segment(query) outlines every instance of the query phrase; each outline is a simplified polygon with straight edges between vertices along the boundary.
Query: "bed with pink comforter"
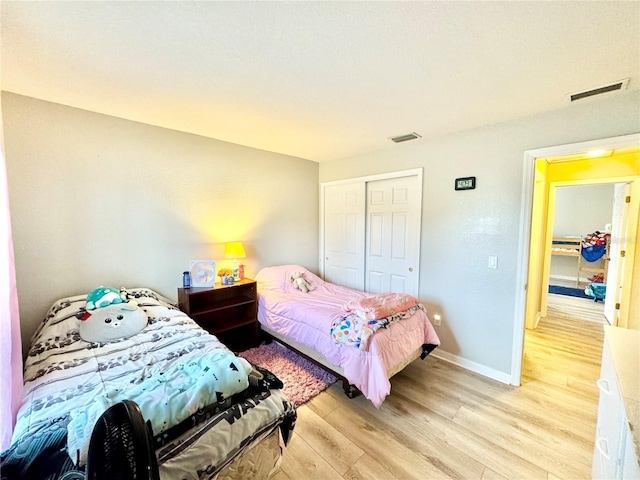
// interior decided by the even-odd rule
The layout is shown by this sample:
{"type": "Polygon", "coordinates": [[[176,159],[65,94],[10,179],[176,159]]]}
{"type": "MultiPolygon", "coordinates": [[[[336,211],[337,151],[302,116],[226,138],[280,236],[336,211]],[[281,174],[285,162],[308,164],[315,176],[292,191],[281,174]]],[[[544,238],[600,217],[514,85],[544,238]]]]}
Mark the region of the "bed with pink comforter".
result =
{"type": "Polygon", "coordinates": [[[380,296],[351,289],[327,282],[298,264],[263,268],[256,276],[259,299],[258,318],[263,330],[281,342],[307,353],[305,349],[314,352],[311,356],[327,367],[361,391],[375,406],[380,406],[391,389],[389,378],[418,357],[422,358],[441,343],[423,307],[409,302],[406,311],[396,312],[397,302],[405,301],[395,295],[380,296]],[[340,328],[346,330],[358,317],[364,320],[363,329],[369,331],[365,341],[351,344],[340,341],[340,328]],[[291,281],[292,272],[301,272],[314,289],[306,293],[295,288],[291,281]],[[388,316],[381,319],[374,319],[377,311],[388,316]]]}

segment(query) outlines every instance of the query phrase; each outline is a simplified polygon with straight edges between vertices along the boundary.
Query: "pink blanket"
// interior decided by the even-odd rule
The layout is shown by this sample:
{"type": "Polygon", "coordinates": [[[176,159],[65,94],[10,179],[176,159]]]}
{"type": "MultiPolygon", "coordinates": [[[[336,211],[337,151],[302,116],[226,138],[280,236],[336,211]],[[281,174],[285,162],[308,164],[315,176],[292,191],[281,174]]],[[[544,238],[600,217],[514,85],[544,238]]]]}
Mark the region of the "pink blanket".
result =
{"type": "Polygon", "coordinates": [[[375,405],[379,407],[392,388],[387,373],[407,359],[424,344],[440,345],[440,341],[425,312],[419,309],[409,318],[395,323],[392,328],[382,328],[373,335],[366,351],[346,345],[338,346],[330,334],[332,323],[345,315],[344,304],[350,301],[356,302],[374,295],[326,282],[299,265],[284,265],[262,269],[256,277],[259,295],[258,320],[262,325],[323,355],[328,362],[342,369],[344,376],[362,392],[375,405]],[[305,294],[291,285],[290,274],[296,271],[304,272],[304,276],[315,289],[305,294]]]}
{"type": "Polygon", "coordinates": [[[346,302],[344,306],[345,311],[356,314],[360,317],[370,320],[382,319],[396,314],[418,305],[419,301],[415,297],[401,293],[381,293],[370,297],[346,302]]]}

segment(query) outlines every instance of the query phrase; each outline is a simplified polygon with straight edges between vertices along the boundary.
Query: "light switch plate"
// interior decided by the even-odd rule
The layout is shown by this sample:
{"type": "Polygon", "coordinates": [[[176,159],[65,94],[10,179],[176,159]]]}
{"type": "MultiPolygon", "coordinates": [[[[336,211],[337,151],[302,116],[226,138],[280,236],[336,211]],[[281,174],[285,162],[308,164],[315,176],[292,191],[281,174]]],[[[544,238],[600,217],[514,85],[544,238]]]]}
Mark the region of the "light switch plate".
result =
{"type": "Polygon", "coordinates": [[[489,256],[488,259],[488,268],[494,269],[498,269],[497,268],[498,259],[497,256],[489,256]]]}

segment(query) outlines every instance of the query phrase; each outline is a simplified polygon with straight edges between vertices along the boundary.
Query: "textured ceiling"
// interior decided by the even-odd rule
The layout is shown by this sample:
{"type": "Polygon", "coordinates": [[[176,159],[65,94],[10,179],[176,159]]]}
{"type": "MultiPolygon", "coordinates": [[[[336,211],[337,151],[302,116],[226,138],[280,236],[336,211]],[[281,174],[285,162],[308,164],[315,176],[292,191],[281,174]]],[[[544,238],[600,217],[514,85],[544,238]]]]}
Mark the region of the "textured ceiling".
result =
{"type": "Polygon", "coordinates": [[[640,60],[640,2],[579,1],[548,2],[330,2],[326,1],[280,2],[135,1],[17,2],[4,0],[0,3],[2,23],[2,56],[1,85],[3,90],[106,114],[317,161],[327,161],[396,146],[388,138],[415,131],[426,138],[566,107],[567,94],[631,77],[628,89],[639,88],[640,60]]]}

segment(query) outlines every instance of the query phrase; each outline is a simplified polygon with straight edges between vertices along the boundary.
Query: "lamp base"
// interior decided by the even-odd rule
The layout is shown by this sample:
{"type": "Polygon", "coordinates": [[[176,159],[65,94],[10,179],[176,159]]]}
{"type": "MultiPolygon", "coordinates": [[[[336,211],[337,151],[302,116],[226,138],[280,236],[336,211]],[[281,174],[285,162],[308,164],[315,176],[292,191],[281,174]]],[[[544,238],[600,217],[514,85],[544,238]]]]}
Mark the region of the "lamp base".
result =
{"type": "Polygon", "coordinates": [[[240,279],[239,271],[239,267],[238,263],[236,259],[234,259],[232,267],[233,277],[234,277],[234,281],[239,281],[240,279]]]}

